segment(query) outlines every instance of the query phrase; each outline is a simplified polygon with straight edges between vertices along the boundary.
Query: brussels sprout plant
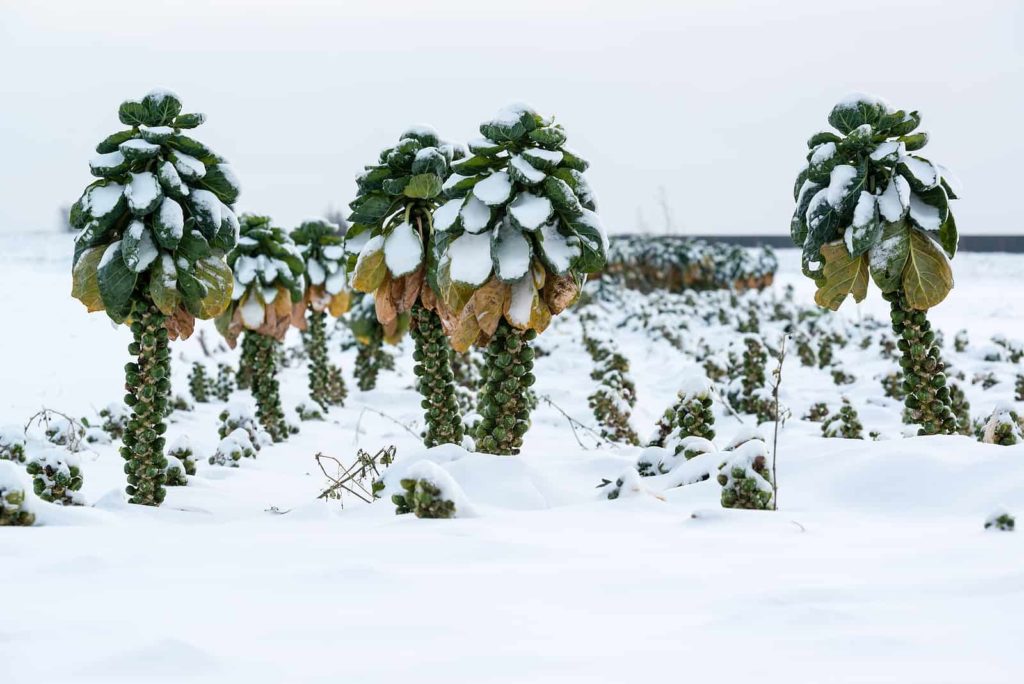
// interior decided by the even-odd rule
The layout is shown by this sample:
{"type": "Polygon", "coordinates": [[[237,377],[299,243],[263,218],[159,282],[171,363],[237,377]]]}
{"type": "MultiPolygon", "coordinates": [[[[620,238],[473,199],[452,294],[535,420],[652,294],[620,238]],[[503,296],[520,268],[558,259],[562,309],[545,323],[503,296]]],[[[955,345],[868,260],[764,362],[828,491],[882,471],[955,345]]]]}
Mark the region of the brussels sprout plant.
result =
{"type": "Polygon", "coordinates": [[[257,415],[262,425],[275,441],[285,440],[289,432],[281,405],[277,378],[278,348],[291,324],[294,305],[302,306],[305,262],[286,231],[272,225],[269,217],[245,214],[241,218],[240,236],[236,248],[227,256],[234,275],[234,289],[229,307],[216,319],[217,328],[233,349],[243,332],[251,345],[251,387],[257,406],[257,415]]]}
{"type": "Polygon", "coordinates": [[[890,304],[893,328],[899,339],[908,417],[920,426],[920,434],[953,434],[957,430],[939,349],[926,312],[944,300],[954,285],[949,261],[956,253],[958,234],[949,201],[957,198],[954,180],[947,170],[918,154],[928,141],[928,134],[916,130],[922,117],[915,111],[895,110],[879,99],[857,94],[837,104],[827,118],[835,131],[818,132],[808,140],[807,166],[799,173],[794,190],[797,207],[791,223],[792,240],[802,247],[803,270],[818,286],[814,301],[835,311],[850,294],[857,302],[865,298],[869,280],[873,280],[890,304]]]}
{"type": "Polygon", "coordinates": [[[239,226],[231,207],[240,192],[233,172],[221,157],[184,132],[204,123],[202,114],[182,113],[178,96],[158,89],[141,99],[122,102],[117,115],[125,128],[100,141],[89,167],[96,178],[71,209],[70,223],[78,232],[74,249],[72,294],[92,312],[103,311],[116,323],[129,325],[134,338],[128,350],[135,359],[126,366],[126,403],[133,409],[120,453],[126,459],[127,491],[132,503],[158,505],[164,498],[164,419],[170,388],[170,359],[167,340],[190,337],[196,320],[217,317],[229,304],[232,287],[231,274],[223,255],[235,245],[239,226]]]}
{"type": "Polygon", "coordinates": [[[332,389],[332,369],[328,360],[326,318],[328,313],[334,317],[339,317],[349,309],[351,297],[347,284],[344,257],[343,238],[337,225],[321,220],[304,221],[291,235],[305,261],[305,286],[301,306],[294,308],[296,328],[306,329],[308,316],[308,341],[310,398],[325,411],[330,404],[340,404],[344,396],[344,383],[332,389]]]}
{"type": "Polygon", "coordinates": [[[464,351],[474,344],[486,347],[487,371],[479,402],[481,418],[476,431],[477,448],[488,453],[517,454],[529,425],[528,387],[535,381],[531,371],[534,354],[528,343],[548,326],[550,319],[577,301],[586,276],[604,267],[608,242],[596,213],[595,199],[583,175],[588,163],[565,147],[566,136],[561,126],[522,105],[507,108],[479,127],[483,137],[468,144],[472,155],[452,163],[453,173],[443,185],[447,201],[434,212],[435,255],[426,274],[438,295],[438,309],[455,350],[464,351]]]}
{"type": "Polygon", "coordinates": [[[415,370],[427,426],[423,442],[430,447],[445,443],[462,443],[463,431],[447,344],[438,313],[434,281],[426,277],[435,237],[432,215],[439,203],[444,182],[450,174],[450,164],[464,155],[461,148],[442,142],[431,128],[416,127],[404,132],[397,145],[382,151],[377,165],[368,166],[357,179],[358,196],[352,203],[351,227],[345,235],[352,255],[352,285],[355,290],[373,294],[376,314],[386,337],[394,336],[400,324],[399,317],[408,312],[410,316],[410,330],[415,342],[415,370]]]}

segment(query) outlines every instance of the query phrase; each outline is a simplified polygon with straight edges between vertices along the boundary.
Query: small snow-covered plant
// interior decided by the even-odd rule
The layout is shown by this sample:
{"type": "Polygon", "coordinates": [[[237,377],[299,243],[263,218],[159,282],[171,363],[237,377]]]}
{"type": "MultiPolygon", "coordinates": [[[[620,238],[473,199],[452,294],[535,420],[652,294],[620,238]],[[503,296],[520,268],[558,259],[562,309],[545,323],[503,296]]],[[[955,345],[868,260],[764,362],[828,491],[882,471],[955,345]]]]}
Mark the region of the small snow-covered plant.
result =
{"type": "Polygon", "coordinates": [[[837,412],[823,421],[821,429],[822,435],[829,438],[863,439],[863,428],[856,410],[847,398],[843,397],[842,404],[837,412]]]}
{"type": "Polygon", "coordinates": [[[315,406],[311,407],[306,406],[304,403],[299,403],[295,409],[296,413],[301,421],[320,421],[324,420],[323,413],[317,408],[315,406]]]}
{"type": "Polygon", "coordinates": [[[181,435],[169,446],[167,454],[168,464],[166,471],[167,482],[168,486],[183,486],[187,485],[186,475],[196,475],[196,461],[190,441],[186,435],[181,435]]]}
{"type": "Polygon", "coordinates": [[[112,402],[98,412],[101,420],[100,427],[106,433],[113,439],[122,439],[128,427],[131,413],[127,406],[119,402],[112,402]]]}
{"type": "Polygon", "coordinates": [[[170,389],[170,359],[167,340],[190,337],[196,320],[217,317],[229,303],[232,275],[223,257],[235,244],[239,225],[231,208],[238,196],[238,182],[224,159],[184,132],[204,122],[203,114],[182,113],[178,96],[159,89],[138,100],[124,101],[117,115],[126,128],[100,141],[89,167],[97,179],[71,208],[70,224],[79,231],[74,252],[72,294],[91,311],[104,311],[116,323],[128,323],[134,337],[128,351],[136,359],[126,366],[126,402],[133,411],[120,453],[127,461],[128,494],[132,503],[158,505],[163,499],[165,413],[170,389]]]}
{"type": "Polygon", "coordinates": [[[63,505],[81,505],[84,501],[77,493],[83,483],[78,456],[64,449],[46,448],[31,454],[26,465],[26,471],[33,476],[33,490],[42,500],[63,505]]]}
{"type": "Polygon", "coordinates": [[[194,361],[188,379],[189,389],[193,400],[198,403],[205,403],[209,401],[209,392],[211,381],[207,375],[204,364],[194,361]]]}
{"type": "Polygon", "coordinates": [[[1010,446],[1024,442],[1024,423],[1016,412],[1010,405],[1000,404],[994,410],[991,416],[985,425],[982,440],[985,443],[1010,446]]]}
{"type": "Polygon", "coordinates": [[[242,458],[255,458],[256,448],[250,439],[248,431],[238,428],[220,440],[214,454],[208,459],[211,465],[238,467],[242,458]]]}
{"type": "Polygon", "coordinates": [[[20,469],[12,463],[0,461],[0,526],[32,526],[35,522],[35,515],[26,508],[26,492],[20,478],[20,469]]]}
{"type": "Polygon", "coordinates": [[[632,444],[639,444],[639,438],[630,424],[630,415],[636,401],[635,385],[629,375],[629,363],[626,357],[616,352],[612,352],[599,362],[590,377],[600,382],[598,389],[588,397],[588,403],[601,427],[601,435],[611,441],[632,444]]]}
{"type": "Polygon", "coordinates": [[[834,339],[829,335],[825,335],[820,339],[817,354],[818,367],[824,369],[832,364],[834,357],[834,339]]]}
{"type": "Polygon", "coordinates": [[[182,411],[186,412],[194,410],[194,404],[184,395],[180,393],[171,395],[164,413],[164,418],[170,415],[175,411],[182,411]]]}
{"type": "Polygon", "coordinates": [[[999,510],[990,515],[986,520],[984,524],[984,529],[991,529],[999,531],[1015,531],[1015,517],[1005,511],[999,510]]]}
{"type": "Polygon", "coordinates": [[[675,435],[676,439],[694,436],[710,440],[715,437],[714,418],[711,408],[713,404],[710,381],[705,376],[692,376],[678,392],[676,403],[667,411],[659,423],[658,434],[651,446],[666,446],[666,440],[675,435]]]}
{"type": "Polygon", "coordinates": [[[301,311],[296,320],[300,329],[307,329],[306,348],[309,359],[309,382],[310,398],[325,412],[330,405],[342,405],[345,394],[344,385],[340,371],[332,378],[332,366],[329,362],[327,344],[327,315],[337,318],[348,311],[352,299],[347,284],[343,238],[338,225],[322,220],[307,220],[292,232],[291,236],[305,260],[305,286],[301,311]],[[330,389],[328,385],[340,383],[340,387],[330,389]]]}
{"type": "Polygon", "coordinates": [[[455,502],[443,498],[443,492],[435,483],[423,478],[419,479],[407,478],[400,481],[403,492],[392,495],[392,501],[396,506],[396,515],[413,513],[419,518],[452,518],[455,514],[455,502]]]}
{"type": "Polygon", "coordinates": [[[966,350],[969,344],[969,337],[966,329],[961,329],[956,334],[954,338],[954,347],[955,351],[962,353],[966,350]]]}
{"type": "Polygon", "coordinates": [[[396,344],[408,329],[409,317],[407,313],[399,317],[399,323],[392,335],[387,335],[385,329],[377,320],[373,298],[357,293],[351,313],[345,319],[354,336],[357,346],[354,373],[359,389],[365,392],[375,388],[379,374],[382,369],[391,370],[394,366],[393,356],[383,345],[388,344],[396,344]]]}
{"type": "Polygon", "coordinates": [[[1015,380],[1015,400],[1020,401],[1024,401],[1024,374],[1017,374],[1015,380]]]}
{"type": "Polygon", "coordinates": [[[844,385],[851,384],[856,381],[856,377],[844,371],[841,367],[833,366],[831,372],[831,374],[834,384],[839,385],[844,385]]]}
{"type": "Polygon", "coordinates": [[[804,419],[812,422],[822,422],[828,418],[829,412],[827,404],[824,402],[816,402],[810,406],[807,412],[804,416],[804,419]]]}
{"type": "Polygon", "coordinates": [[[743,339],[742,363],[738,369],[739,378],[734,378],[729,391],[730,401],[736,410],[741,412],[755,414],[761,423],[773,419],[773,407],[765,393],[767,353],[759,335],[747,334],[743,339]]]}
{"type": "MultiPolygon", "coordinates": [[[[461,444],[463,431],[442,319],[446,312],[438,297],[435,246],[436,235],[433,214],[444,198],[443,191],[451,172],[451,164],[465,156],[464,148],[442,141],[432,128],[417,125],[402,134],[397,144],[382,151],[377,164],[368,166],[357,179],[358,196],[352,203],[352,225],[346,235],[346,247],[351,253],[352,285],[355,290],[373,295],[376,314],[386,336],[394,336],[403,323],[399,318],[402,314],[410,314],[410,330],[415,343],[415,372],[425,414],[426,430],[423,443],[429,447],[444,443],[461,444]]],[[[447,314],[446,325],[455,323],[451,314],[447,314]]]]}
{"type": "Polygon", "coordinates": [[[305,262],[288,233],[272,225],[269,217],[245,214],[241,218],[241,230],[238,245],[227,257],[234,274],[235,282],[231,305],[216,320],[217,327],[232,348],[236,345],[238,337],[244,331],[246,338],[252,336],[251,385],[260,421],[276,442],[286,439],[289,433],[280,400],[277,375],[279,346],[292,322],[293,306],[303,312],[303,277],[305,262]]]}
{"type": "Polygon", "coordinates": [[[976,385],[980,384],[983,390],[987,390],[999,384],[1000,380],[993,372],[990,371],[986,372],[980,372],[975,374],[972,379],[971,382],[976,385]]]}
{"type": "Polygon", "coordinates": [[[246,432],[253,447],[257,451],[273,441],[271,437],[262,427],[257,419],[252,413],[248,407],[242,404],[238,404],[227,407],[219,416],[218,436],[224,439],[238,429],[242,429],[246,432]]]}
{"type": "Polygon", "coordinates": [[[721,503],[724,508],[733,508],[767,510],[774,510],[773,484],[769,461],[769,448],[756,432],[743,431],[735,437],[721,453],[724,459],[718,470],[717,481],[722,486],[721,503]]]}
{"type": "Polygon", "coordinates": [[[235,387],[235,371],[231,366],[225,363],[218,363],[218,372],[215,380],[213,384],[213,391],[217,399],[223,402],[228,401],[235,387]]]}
{"type": "MultiPolygon", "coordinates": [[[[643,476],[671,473],[680,464],[702,455],[717,452],[717,448],[711,440],[697,436],[681,436],[682,432],[676,431],[669,437],[666,449],[649,449],[644,451],[638,459],[637,470],[643,476]],[[651,463],[651,458],[657,456],[656,462],[651,463]]],[[[708,474],[702,474],[690,482],[701,481],[708,479],[708,474]]]]}
{"type": "Polygon", "coordinates": [[[443,187],[448,200],[434,212],[436,266],[428,269],[427,279],[436,284],[439,312],[457,352],[474,345],[487,346],[486,363],[489,368],[479,399],[480,420],[475,435],[478,449],[487,453],[516,454],[530,425],[526,394],[534,380],[531,341],[550,324],[551,318],[577,302],[587,274],[602,270],[606,262],[607,239],[597,216],[595,199],[583,174],[589,164],[565,147],[566,134],[560,125],[519,104],[502,110],[495,118],[479,126],[483,137],[468,144],[472,155],[452,163],[454,172],[443,187]]]}
{"type": "Polygon", "coordinates": [[[914,132],[920,122],[919,113],[895,110],[877,98],[856,94],[834,106],[828,121],[838,132],[819,132],[809,139],[808,163],[798,176],[795,188],[796,210],[791,223],[793,241],[803,248],[803,270],[818,286],[814,301],[836,311],[849,294],[858,302],[865,298],[869,280],[873,280],[891,306],[891,321],[899,342],[909,418],[920,426],[920,434],[951,434],[957,431],[956,418],[951,411],[940,352],[926,312],[943,301],[954,285],[949,260],[955,253],[959,234],[948,203],[957,197],[952,177],[946,169],[915,153],[929,141],[926,132],[914,132]]]}
{"type": "Polygon", "coordinates": [[[798,357],[803,366],[814,367],[817,363],[817,357],[811,345],[809,336],[806,333],[800,332],[795,335],[795,343],[798,357]]]}
{"type": "Polygon", "coordinates": [[[19,427],[11,426],[6,426],[0,429],[0,460],[4,460],[11,461],[15,463],[24,463],[26,458],[25,448],[26,446],[26,441],[23,430],[19,427]]]}

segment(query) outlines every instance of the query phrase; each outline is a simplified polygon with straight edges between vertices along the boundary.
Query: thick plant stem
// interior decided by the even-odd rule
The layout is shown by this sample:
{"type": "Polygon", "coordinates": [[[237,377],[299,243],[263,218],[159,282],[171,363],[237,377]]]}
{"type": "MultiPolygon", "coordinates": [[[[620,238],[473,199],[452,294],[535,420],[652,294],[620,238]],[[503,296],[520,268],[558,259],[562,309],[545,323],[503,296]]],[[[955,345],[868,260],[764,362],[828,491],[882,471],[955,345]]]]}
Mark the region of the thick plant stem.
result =
{"type": "Polygon", "coordinates": [[[456,394],[448,343],[437,314],[427,309],[418,302],[412,308],[411,333],[415,342],[414,359],[416,363],[414,371],[418,378],[417,387],[422,397],[421,406],[425,410],[426,432],[424,436],[424,445],[431,447],[446,443],[461,444],[463,437],[463,427],[456,394]]]}
{"type": "Polygon", "coordinates": [[[133,303],[131,330],[134,338],[128,352],[137,358],[126,365],[126,392],[125,401],[132,409],[120,452],[126,463],[124,468],[128,482],[126,490],[131,503],[157,506],[165,499],[165,473],[167,462],[164,452],[166,426],[164,419],[170,392],[170,358],[165,318],[151,302],[147,300],[133,303]]]}
{"type": "Polygon", "coordinates": [[[242,336],[241,352],[238,370],[236,374],[236,384],[239,389],[250,389],[252,385],[253,367],[253,361],[256,350],[256,333],[245,332],[242,336]]]}
{"type": "Polygon", "coordinates": [[[252,360],[252,390],[257,406],[257,418],[274,441],[284,441],[288,435],[288,428],[285,422],[279,394],[279,384],[277,378],[277,348],[280,343],[272,337],[252,333],[246,335],[254,338],[254,356],[252,360]]]}
{"type": "Polygon", "coordinates": [[[383,348],[382,342],[378,340],[374,340],[358,346],[355,362],[354,374],[357,381],[357,385],[361,391],[371,391],[376,387],[378,376],[381,369],[387,367],[387,353],[383,348]]]}
{"type": "Polygon", "coordinates": [[[308,339],[307,350],[309,358],[309,385],[310,397],[322,410],[327,411],[329,404],[328,390],[329,368],[326,341],[326,313],[310,310],[308,321],[308,339]]]}
{"type": "Polygon", "coordinates": [[[504,455],[518,455],[525,434],[530,427],[530,406],[528,400],[528,392],[535,379],[532,373],[534,352],[528,343],[537,336],[534,330],[521,331],[510,326],[503,318],[485,350],[484,384],[480,394],[478,410],[481,415],[475,434],[477,449],[482,452],[504,455]]]}
{"type": "Polygon", "coordinates": [[[910,308],[901,290],[884,294],[891,306],[891,318],[893,329],[898,338],[898,347],[902,355],[899,362],[904,374],[903,387],[906,393],[905,402],[905,419],[920,426],[919,435],[956,434],[958,429],[957,420],[951,408],[950,391],[946,384],[943,361],[925,312],[910,308]]]}

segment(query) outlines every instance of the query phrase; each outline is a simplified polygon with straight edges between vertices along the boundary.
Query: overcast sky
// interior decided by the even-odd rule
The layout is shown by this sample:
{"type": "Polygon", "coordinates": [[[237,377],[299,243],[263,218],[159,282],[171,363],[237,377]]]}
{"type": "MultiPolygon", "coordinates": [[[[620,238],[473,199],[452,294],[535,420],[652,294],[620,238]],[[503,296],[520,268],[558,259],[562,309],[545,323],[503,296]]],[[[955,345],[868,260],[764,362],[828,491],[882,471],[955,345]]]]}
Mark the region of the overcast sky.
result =
{"type": "Polygon", "coordinates": [[[186,111],[203,111],[208,119],[196,135],[230,161],[242,182],[240,209],[270,214],[284,227],[352,200],[355,174],[412,123],[429,123],[451,140],[476,138],[478,125],[507,102],[524,101],[564,123],[572,147],[593,163],[588,173],[610,232],[665,228],[663,206],[669,207],[676,231],[692,233],[786,232],[792,209],[792,184],[810,134],[823,127],[832,103],[852,90],[876,93],[901,108],[921,110],[932,139],[926,154],[954,170],[964,183],[964,198],[954,204],[961,233],[1024,232],[1020,207],[1024,170],[1024,6],[1022,0],[844,0],[679,0],[666,2],[555,0],[447,1],[185,0],[0,0],[0,230],[54,229],[59,206],[74,201],[90,178],[87,163],[98,140],[120,128],[115,114],[120,101],[161,85],[181,95],[186,111]]]}

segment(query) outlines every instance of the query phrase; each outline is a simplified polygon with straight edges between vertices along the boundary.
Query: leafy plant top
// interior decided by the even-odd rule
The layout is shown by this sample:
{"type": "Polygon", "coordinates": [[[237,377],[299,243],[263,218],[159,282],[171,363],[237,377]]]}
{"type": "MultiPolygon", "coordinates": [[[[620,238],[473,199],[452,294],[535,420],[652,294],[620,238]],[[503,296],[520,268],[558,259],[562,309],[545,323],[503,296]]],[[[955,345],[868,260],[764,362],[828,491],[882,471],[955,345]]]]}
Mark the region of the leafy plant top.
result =
{"type": "Polygon", "coordinates": [[[128,319],[133,299],[150,299],[167,318],[166,325],[172,338],[190,336],[196,318],[209,319],[222,313],[230,301],[232,280],[223,256],[234,247],[240,227],[232,209],[240,189],[231,167],[204,144],[184,133],[204,123],[203,114],[182,113],[179,97],[165,90],[153,90],[141,100],[127,100],[119,107],[119,119],[127,128],[105,138],[96,147],[97,156],[90,163],[91,172],[96,177],[70,211],[70,224],[79,231],[75,244],[72,294],[91,311],[104,311],[118,324],[128,319]]]}
{"type": "Polygon", "coordinates": [[[306,262],[286,230],[271,225],[270,217],[244,214],[240,222],[240,236],[236,247],[228,256],[228,263],[234,275],[234,287],[231,304],[216,320],[218,328],[233,348],[240,333],[245,329],[282,341],[291,322],[294,302],[302,302],[305,285],[303,277],[306,262]]]}
{"type": "Polygon", "coordinates": [[[344,250],[344,239],[338,226],[325,220],[306,220],[290,234],[304,259],[305,286],[303,298],[310,308],[317,312],[329,311],[332,316],[339,317],[349,309],[351,297],[347,284],[347,274],[344,250]]]}
{"type": "Polygon", "coordinates": [[[917,130],[922,117],[915,111],[895,110],[879,98],[857,94],[835,105],[827,120],[835,130],[817,133],[808,140],[807,164],[798,177],[793,191],[797,207],[791,222],[791,237],[803,250],[803,271],[817,283],[816,301],[820,305],[836,310],[849,294],[860,302],[865,296],[869,278],[885,293],[902,289],[913,309],[924,310],[941,303],[954,284],[948,259],[954,257],[959,237],[949,202],[958,198],[957,183],[947,169],[926,159],[918,152],[928,143],[928,134],[917,130]]]}
{"type": "Polygon", "coordinates": [[[576,302],[586,275],[604,268],[608,241],[596,212],[596,200],[583,174],[589,164],[565,147],[566,135],[561,125],[520,104],[503,109],[495,118],[479,126],[483,138],[468,143],[472,155],[452,163],[453,172],[442,188],[448,200],[434,211],[435,253],[426,277],[439,297],[439,312],[456,350],[463,351],[473,344],[485,344],[503,318],[516,329],[544,331],[551,318],[576,302]]]}

